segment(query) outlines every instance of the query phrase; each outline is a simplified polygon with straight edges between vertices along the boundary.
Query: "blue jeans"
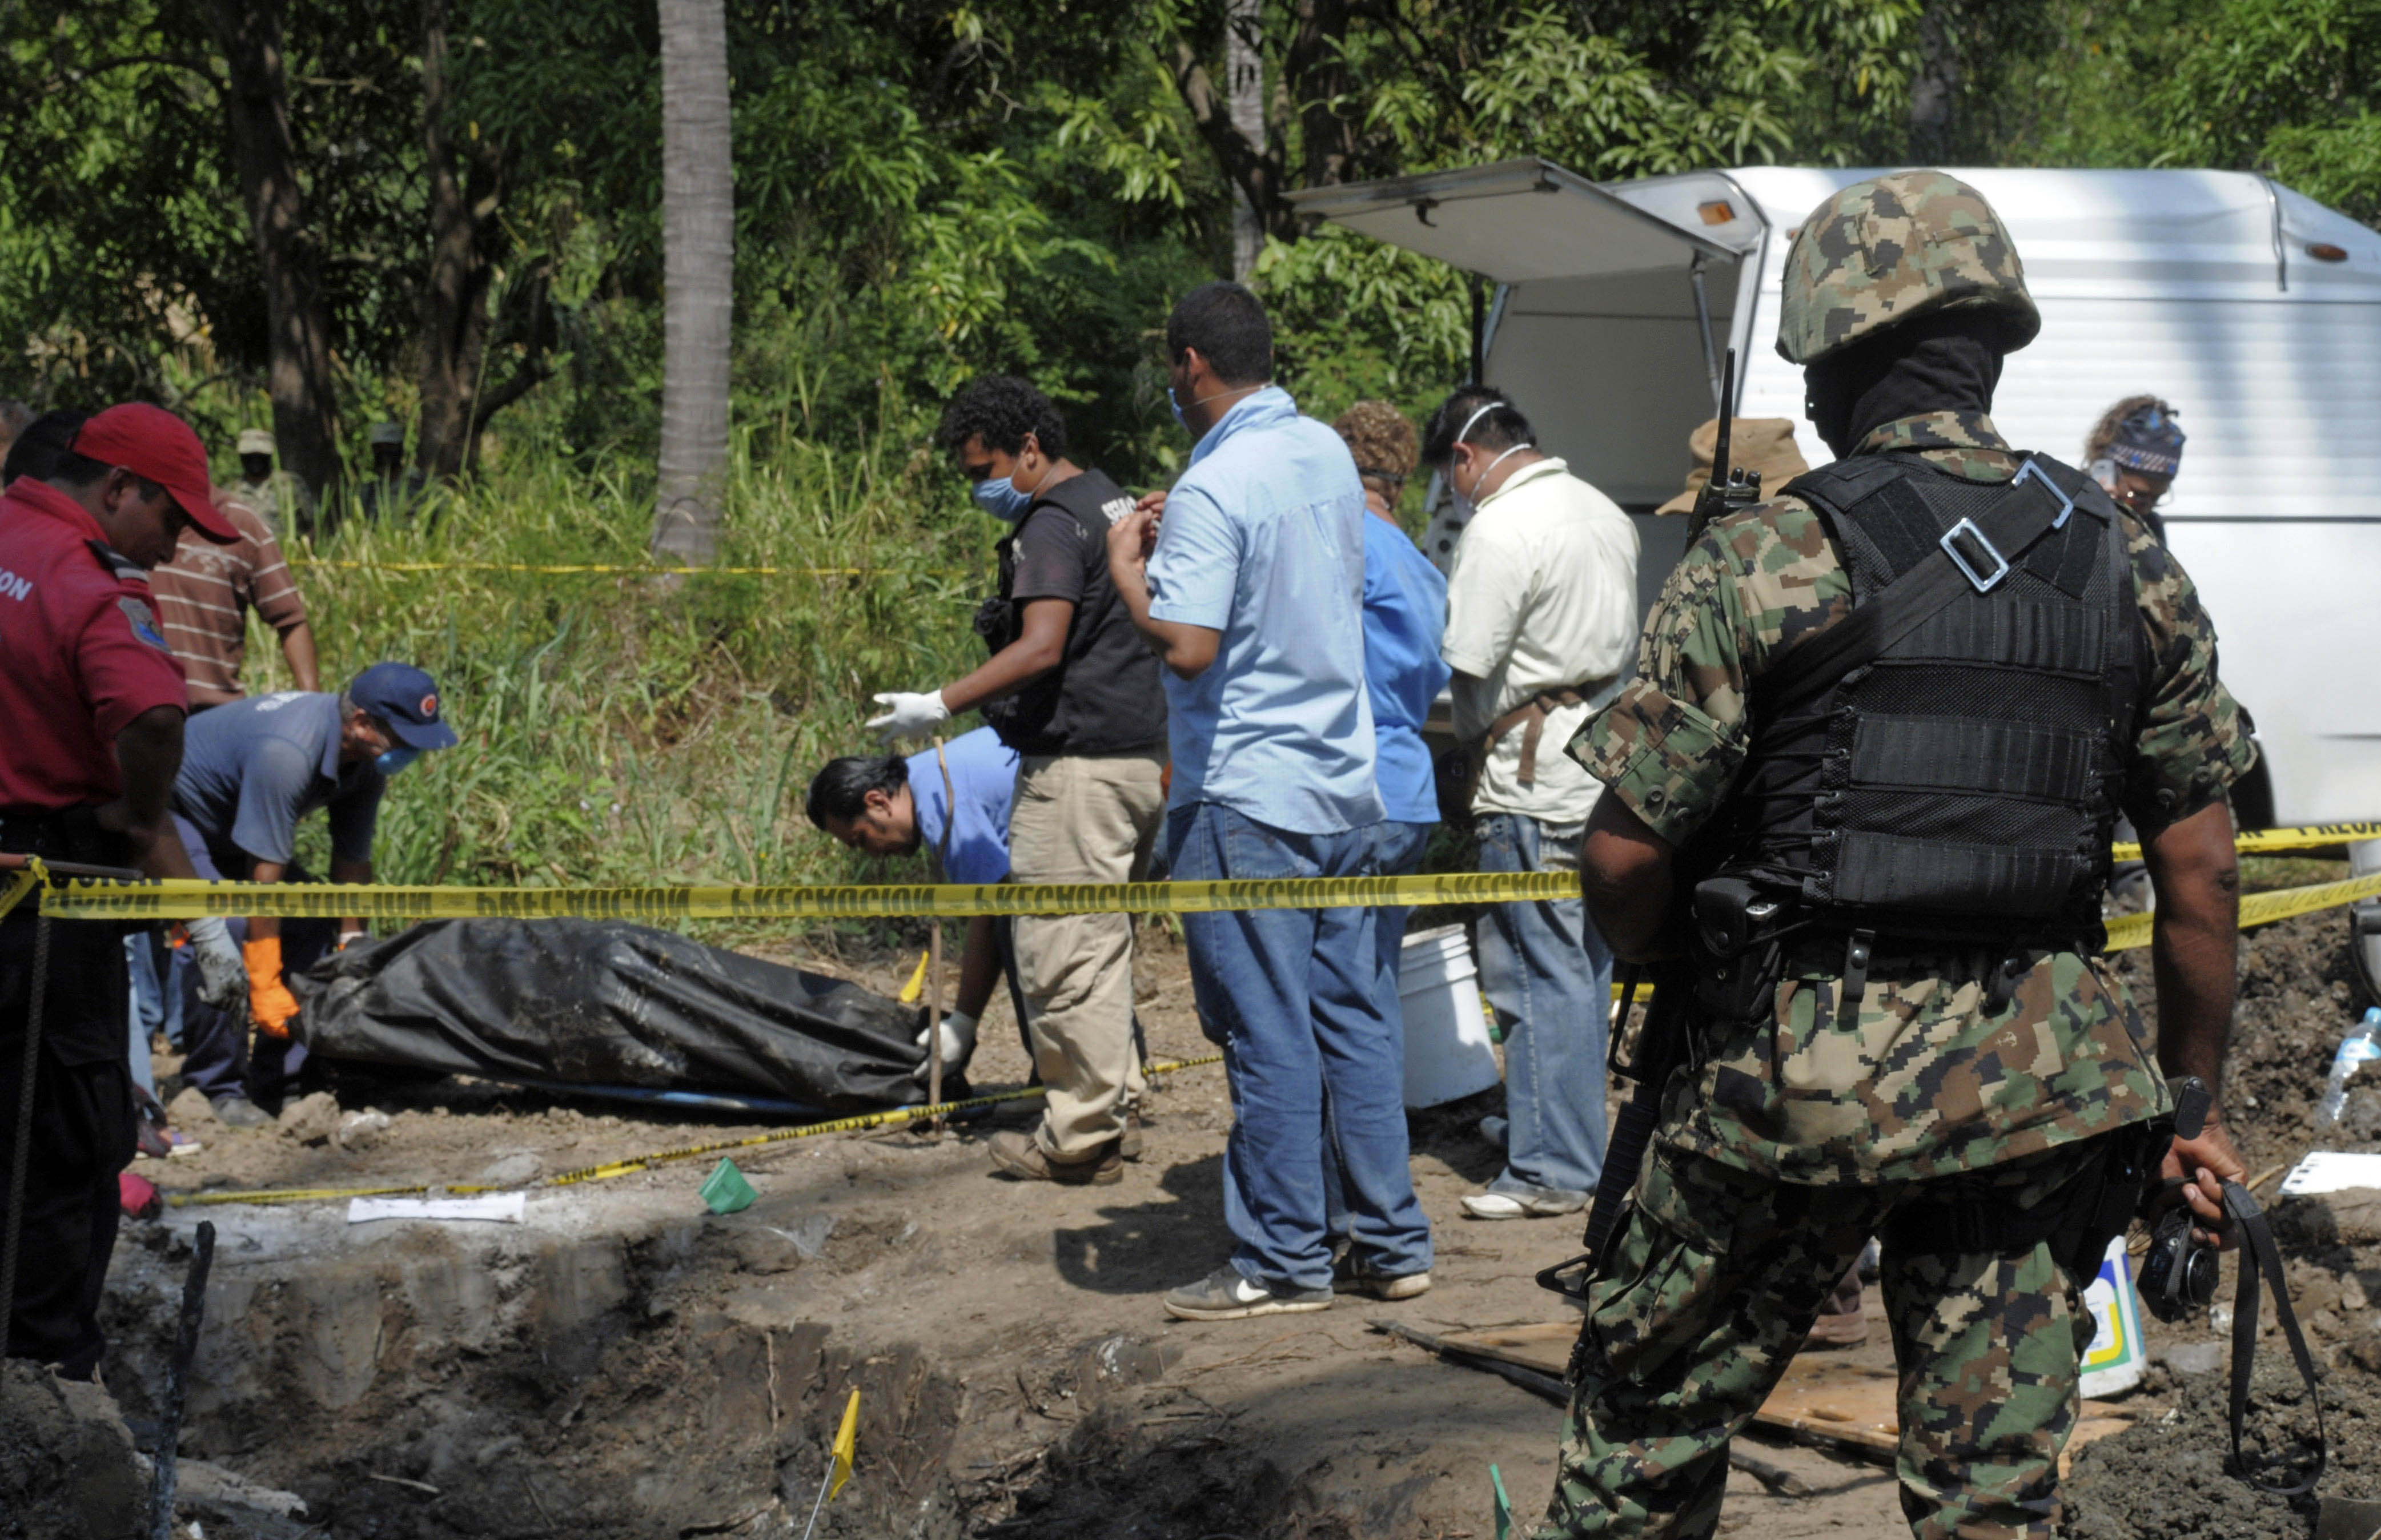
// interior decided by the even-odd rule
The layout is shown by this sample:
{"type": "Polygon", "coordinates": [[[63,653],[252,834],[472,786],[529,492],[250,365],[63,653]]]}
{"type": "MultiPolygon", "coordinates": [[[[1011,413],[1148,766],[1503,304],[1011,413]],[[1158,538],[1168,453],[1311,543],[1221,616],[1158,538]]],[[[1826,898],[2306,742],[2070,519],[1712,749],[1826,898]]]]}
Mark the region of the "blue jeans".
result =
{"type": "MultiPolygon", "coordinates": [[[[1429,1224],[1412,1191],[1402,1091],[1402,1034],[1381,1014],[1376,916],[1369,908],[1224,911],[1183,916],[1194,994],[1205,1029],[1223,1046],[1235,1121],[1225,1153],[1226,1218],[1237,1241],[1231,1263],[1243,1276],[1269,1286],[1313,1289],[1331,1286],[1331,1255],[1327,1231],[1325,1101],[1355,1245],[1374,1270],[1391,1276],[1426,1270],[1433,1261],[1429,1224]]],[[[1374,852],[1370,830],[1307,836],[1268,827],[1217,803],[1201,802],[1172,811],[1166,824],[1173,877],[1180,881],[1363,875],[1374,852]]]]}
{"type": "Polygon", "coordinates": [[[133,1082],[154,1097],[155,1088],[151,1044],[154,1033],[162,1030],[177,1048],[183,1038],[181,998],[173,967],[179,952],[160,947],[154,932],[142,929],[124,937],[130,988],[128,1059],[133,1082]]]}
{"type": "MultiPolygon", "coordinates": [[[[1479,964],[1484,992],[1503,1024],[1508,1128],[1507,1169],[1488,1189],[1521,1196],[1546,1194],[1583,1199],[1593,1192],[1606,1150],[1606,1069],[1613,958],[1577,897],[1557,900],[1495,905],[1477,932],[1479,964]]],[[[1581,835],[1553,836],[1533,817],[1491,813],[1477,818],[1481,870],[1577,872],[1581,835]]]]}
{"type": "MultiPolygon", "coordinates": [[[[1385,906],[1375,910],[1376,951],[1381,963],[1375,1004],[1396,1046],[1395,1058],[1403,1071],[1403,1033],[1399,982],[1402,943],[1412,906],[1385,906]]],[[[1406,875],[1419,871],[1435,823],[1414,824],[1386,821],[1367,827],[1372,848],[1368,871],[1378,875],[1406,875]]],[[[1350,1221],[1345,1200],[1342,1160],[1337,1156],[1338,1134],[1326,1094],[1326,1139],[1335,1155],[1325,1164],[1327,1229],[1335,1241],[1350,1234],[1350,1221]]]]}
{"type": "MultiPolygon", "coordinates": [[[[251,1057],[250,1039],[250,1014],[245,998],[231,1010],[218,1010],[198,999],[199,977],[188,947],[176,951],[173,972],[181,997],[186,1046],[183,1072],[186,1082],[214,1101],[235,1094],[275,1108],[287,1087],[293,1085],[307,1055],[304,1046],[295,1041],[259,1036],[251,1057]]],[[[302,971],[329,948],[319,926],[310,927],[284,921],[284,977],[302,971]]],[[[220,881],[226,875],[218,869],[194,825],[177,815],[176,824],[199,877],[220,881]]],[[[246,918],[229,918],[226,926],[235,945],[244,945],[247,935],[246,918]]]]}

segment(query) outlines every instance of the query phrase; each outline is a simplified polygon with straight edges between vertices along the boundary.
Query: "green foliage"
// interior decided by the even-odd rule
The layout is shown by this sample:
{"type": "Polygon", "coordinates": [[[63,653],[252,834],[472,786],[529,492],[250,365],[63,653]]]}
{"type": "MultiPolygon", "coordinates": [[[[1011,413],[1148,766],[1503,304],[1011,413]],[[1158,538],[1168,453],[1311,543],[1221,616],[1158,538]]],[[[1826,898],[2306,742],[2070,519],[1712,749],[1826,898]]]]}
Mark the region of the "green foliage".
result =
{"type": "Polygon", "coordinates": [[[2375,68],[2381,68],[2381,4],[2374,0],[2226,0],[2187,32],[2174,67],[2150,97],[2151,113],[2161,133],[2156,163],[2269,168],[2298,189],[2371,222],[2381,211],[2381,120],[2375,116],[2375,68]]]}
{"type": "Polygon", "coordinates": [[[2261,145],[2262,156],[2279,180],[2369,225],[2381,226],[2381,115],[2366,110],[2332,123],[2288,125],[2275,128],[2261,145]]]}
{"type": "MultiPolygon", "coordinates": [[[[382,856],[391,877],[461,881],[836,880],[861,867],[800,825],[792,797],[825,756],[860,748],[867,693],[951,678],[978,654],[967,625],[993,534],[924,444],[948,391],[988,369],[1026,374],[1065,405],[1081,454],[1136,486],[1161,481],[1188,449],[1165,406],[1157,333],[1173,298],[1228,265],[1234,181],[1182,89],[1192,65],[1221,76],[1223,0],[770,0],[730,6],[738,246],[729,563],[839,571],[684,581],[300,566],[332,674],[405,655],[439,672],[470,743],[410,771],[390,801],[382,856]]],[[[1347,6],[1344,33],[1301,33],[1336,7],[1264,0],[1262,49],[1282,176],[1297,186],[1331,134],[1336,177],[1390,177],[1535,154],[1604,179],[1756,162],[2224,165],[2262,169],[2364,220],[2381,222],[2381,0],[1401,0],[1347,6]]],[[[450,0],[451,137],[499,164],[490,378],[552,341],[556,378],[499,418],[480,471],[452,490],[434,526],[348,530],[307,559],[638,564],[648,522],[660,383],[659,65],[652,0],[450,0]]],[[[0,325],[23,343],[0,354],[0,392],[52,406],[149,397],[189,413],[217,446],[263,418],[265,319],[203,0],[18,0],[0,46],[0,325]]],[[[341,367],[348,427],[410,405],[428,245],[421,0],[287,6],[288,114],[341,367]]],[[[1276,324],[1278,377],[1324,418],[1367,396],[1422,413],[1466,369],[1471,299],[1463,275],[1365,238],[1278,219],[1253,274],[1276,324]]]]}
{"type": "MultiPolygon", "coordinates": [[[[376,858],[382,880],[491,885],[819,882],[883,879],[887,868],[850,855],[802,819],[801,793],[828,757],[874,750],[861,725],[870,693],[953,677],[982,657],[967,619],[987,586],[994,526],[969,505],[947,472],[880,434],[850,448],[790,437],[766,458],[751,453],[755,434],[739,431],[727,491],[732,543],[722,564],[779,570],[662,580],[626,573],[543,574],[481,569],[404,570],[400,563],[641,566],[641,494],[618,457],[601,457],[592,476],[558,450],[548,407],[527,411],[488,471],[441,515],[392,529],[348,525],[329,546],[293,552],[330,687],[385,657],[410,661],[432,671],[463,742],[422,760],[395,782],[383,808],[376,858]]],[[[261,634],[250,645],[250,688],[287,687],[277,653],[261,634]]],[[[320,820],[310,825],[301,855],[322,860],[320,820]]]]}
{"type": "Polygon", "coordinates": [[[1270,241],[1259,261],[1254,279],[1266,299],[1276,338],[1276,374],[1309,413],[1327,421],[1360,398],[1385,398],[1419,419],[1469,370],[1470,297],[1464,276],[1441,263],[1330,226],[1300,242],[1270,241]]]}

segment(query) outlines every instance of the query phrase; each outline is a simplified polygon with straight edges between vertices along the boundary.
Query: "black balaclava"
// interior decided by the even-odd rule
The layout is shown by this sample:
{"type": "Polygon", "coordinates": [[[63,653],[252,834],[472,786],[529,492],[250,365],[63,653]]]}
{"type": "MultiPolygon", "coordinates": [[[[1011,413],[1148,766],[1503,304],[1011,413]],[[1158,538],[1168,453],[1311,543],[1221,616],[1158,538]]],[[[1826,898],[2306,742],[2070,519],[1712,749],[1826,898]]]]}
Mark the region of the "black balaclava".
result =
{"type": "Polygon", "coordinates": [[[1971,310],[1943,313],[1893,328],[1806,367],[1806,409],[1818,434],[1840,458],[1876,428],[1897,420],[1936,411],[1989,412],[2002,366],[2005,324],[1994,313],[1971,310]]]}

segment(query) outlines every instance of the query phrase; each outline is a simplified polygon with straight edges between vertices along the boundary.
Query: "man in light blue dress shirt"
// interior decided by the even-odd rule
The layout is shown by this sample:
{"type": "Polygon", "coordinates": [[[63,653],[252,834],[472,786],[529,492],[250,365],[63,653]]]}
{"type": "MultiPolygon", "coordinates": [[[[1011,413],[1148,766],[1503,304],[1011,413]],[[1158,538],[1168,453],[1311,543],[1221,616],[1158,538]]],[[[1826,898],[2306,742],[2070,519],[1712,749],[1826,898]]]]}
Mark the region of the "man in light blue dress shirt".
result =
{"type": "MultiPolygon", "coordinates": [[[[1215,282],[1186,294],[1168,319],[1166,342],[1176,410],[1198,442],[1183,477],[1110,530],[1111,575],[1138,628],[1166,666],[1173,768],[1166,833],[1173,876],[1184,880],[1360,875],[1373,867],[1373,826],[1382,820],[1362,629],[1364,495],[1350,454],[1328,426],[1300,416],[1288,394],[1271,385],[1271,331],[1257,299],[1239,285],[1215,282]]],[[[1225,1156],[1226,1215],[1238,1243],[1227,1266],[1165,1297],[1169,1314],[1202,1321],[1325,1308],[1333,1301],[1333,1263],[1325,1214],[1325,1089],[1364,1289],[1407,1298],[1431,1265],[1430,1231],[1410,1181],[1400,1056],[1378,1006],[1380,959],[1373,910],[1221,911],[1183,917],[1195,993],[1206,1030],[1221,1038],[1236,1118],[1225,1156]]]]}

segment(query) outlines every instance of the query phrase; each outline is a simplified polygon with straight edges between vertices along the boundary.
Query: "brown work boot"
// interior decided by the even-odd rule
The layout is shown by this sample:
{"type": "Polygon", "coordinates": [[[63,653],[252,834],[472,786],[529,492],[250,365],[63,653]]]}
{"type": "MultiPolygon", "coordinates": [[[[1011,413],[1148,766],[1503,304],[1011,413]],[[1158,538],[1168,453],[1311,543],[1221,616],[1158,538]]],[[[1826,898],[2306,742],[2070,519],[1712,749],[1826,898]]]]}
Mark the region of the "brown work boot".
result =
{"type": "Polygon", "coordinates": [[[1864,1343],[1868,1335],[1868,1324],[1864,1314],[1841,1314],[1829,1313],[1818,1315],[1807,1336],[1804,1347],[1813,1351],[1857,1347],[1864,1343]]]}
{"type": "Polygon", "coordinates": [[[1129,1112],[1125,1115],[1122,1133],[1118,1141],[1118,1153],[1124,1161],[1140,1162],[1143,1152],[1143,1124],[1138,1112],[1129,1112]]]}
{"type": "Polygon", "coordinates": [[[1011,1131],[996,1133],[987,1143],[994,1168],[1022,1180],[1046,1180],[1068,1185],[1109,1185],[1122,1181],[1120,1141],[1110,1141],[1086,1158],[1064,1162],[1050,1157],[1032,1133],[1011,1131]]]}
{"type": "Polygon", "coordinates": [[[1857,1259],[1835,1288],[1806,1337],[1805,1348],[1826,1349],[1859,1347],[1867,1340],[1868,1329],[1857,1259]]]}

